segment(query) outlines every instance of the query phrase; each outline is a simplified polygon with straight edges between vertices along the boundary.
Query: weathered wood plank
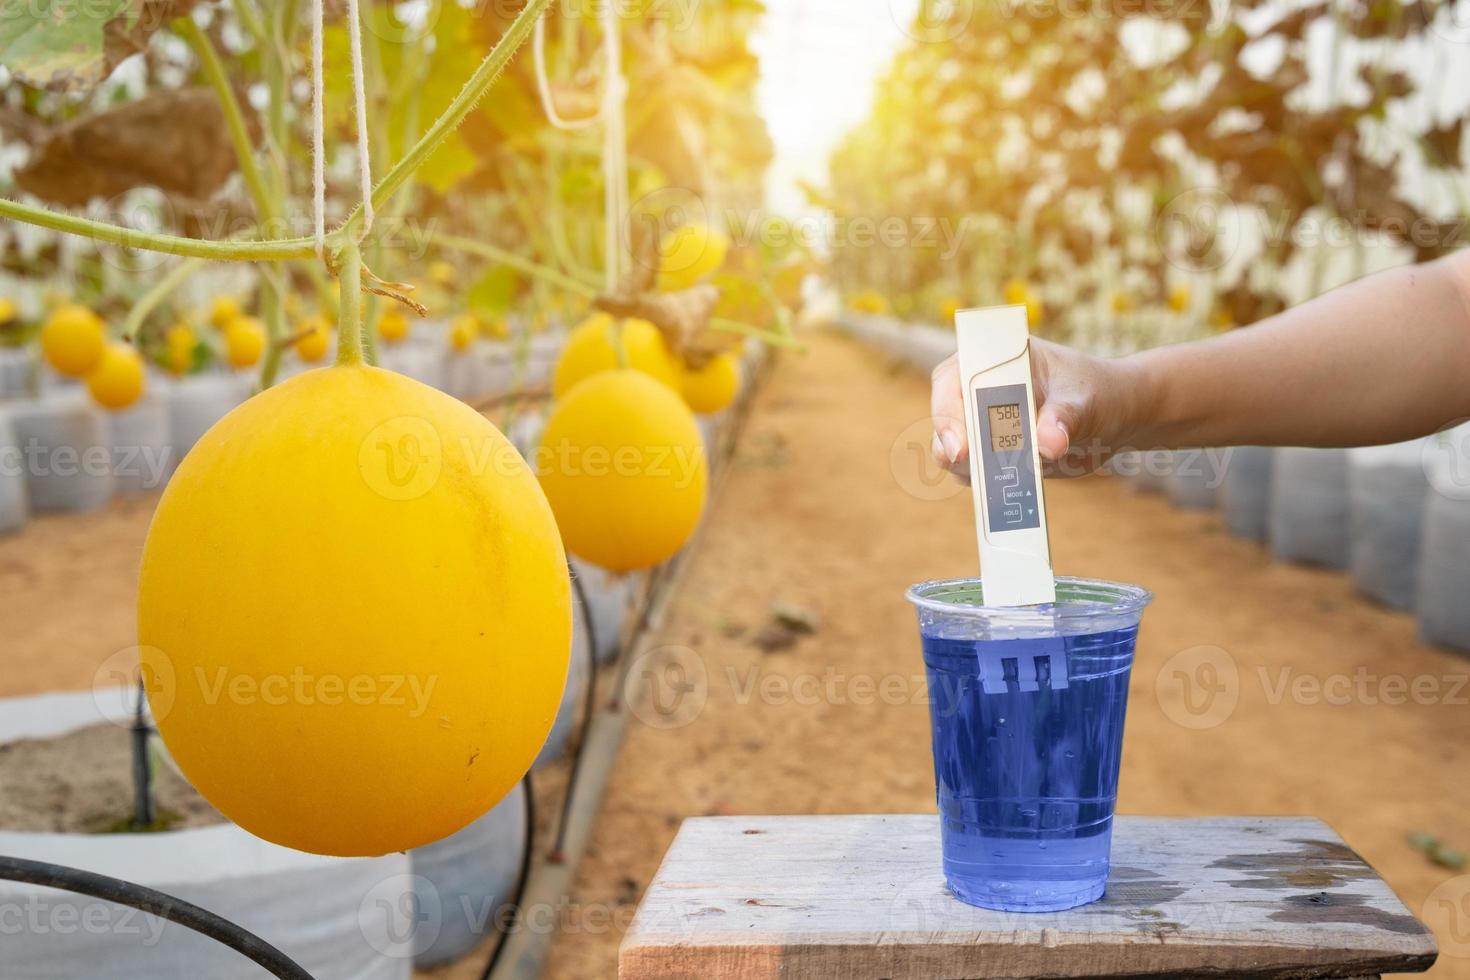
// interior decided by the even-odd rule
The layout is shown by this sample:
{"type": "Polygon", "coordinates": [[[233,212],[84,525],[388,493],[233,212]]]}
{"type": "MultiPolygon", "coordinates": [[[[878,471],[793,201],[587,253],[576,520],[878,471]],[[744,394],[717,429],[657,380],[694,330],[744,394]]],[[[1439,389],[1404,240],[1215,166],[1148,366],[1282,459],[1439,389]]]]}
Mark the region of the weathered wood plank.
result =
{"type": "Polygon", "coordinates": [[[1342,978],[1426,970],[1437,956],[1434,939],[1367,864],[1321,821],[1308,818],[1118,818],[1108,890],[1102,901],[1061,913],[1003,913],[974,908],[951,898],[941,877],[937,818],[931,815],[692,818],[683,823],[620,948],[620,976],[629,980],[664,978],[895,978],[1167,977],[1342,978]]]}

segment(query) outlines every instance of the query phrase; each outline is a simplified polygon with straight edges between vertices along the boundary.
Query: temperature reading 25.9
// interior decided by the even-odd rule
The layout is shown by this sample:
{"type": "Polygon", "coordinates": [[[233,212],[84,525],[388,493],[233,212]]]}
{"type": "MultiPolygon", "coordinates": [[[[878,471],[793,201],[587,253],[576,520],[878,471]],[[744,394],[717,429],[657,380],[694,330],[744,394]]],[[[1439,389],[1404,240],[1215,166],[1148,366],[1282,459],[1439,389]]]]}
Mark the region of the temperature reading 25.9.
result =
{"type": "Polygon", "coordinates": [[[1020,404],[991,405],[988,409],[991,447],[994,452],[1013,451],[1022,448],[1024,438],[1020,404]]]}

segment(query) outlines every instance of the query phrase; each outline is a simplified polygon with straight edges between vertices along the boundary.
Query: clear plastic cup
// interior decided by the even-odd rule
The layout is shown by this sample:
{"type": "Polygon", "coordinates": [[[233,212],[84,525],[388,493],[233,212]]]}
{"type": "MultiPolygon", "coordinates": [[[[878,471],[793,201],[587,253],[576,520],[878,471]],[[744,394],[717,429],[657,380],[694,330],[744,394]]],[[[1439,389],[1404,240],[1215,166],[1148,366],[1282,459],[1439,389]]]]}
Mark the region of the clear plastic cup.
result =
{"type": "Polygon", "coordinates": [[[985,607],[980,579],[927,582],[910,588],[906,596],[917,608],[928,681],[944,875],[954,895],[968,904],[1008,911],[1058,911],[1101,898],[1106,882],[1130,672],[1141,614],[1153,596],[1139,587],[1093,580],[1058,578],[1056,604],[1024,607],[985,607]]]}

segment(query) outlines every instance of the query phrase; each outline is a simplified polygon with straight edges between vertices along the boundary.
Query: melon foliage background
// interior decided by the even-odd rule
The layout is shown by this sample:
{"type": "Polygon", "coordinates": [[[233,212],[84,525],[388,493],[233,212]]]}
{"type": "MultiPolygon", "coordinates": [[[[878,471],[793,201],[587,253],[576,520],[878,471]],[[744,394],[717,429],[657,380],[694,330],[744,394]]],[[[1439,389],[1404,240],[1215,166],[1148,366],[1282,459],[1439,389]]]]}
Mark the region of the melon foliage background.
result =
{"type": "Polygon", "coordinates": [[[848,136],[831,161],[831,193],[819,196],[839,218],[930,215],[964,225],[956,248],[838,247],[833,264],[850,297],[870,287],[892,296],[897,313],[933,321],[953,297],[972,305],[1037,297],[1042,331],[1118,349],[1214,327],[1244,325],[1386,260],[1374,252],[1397,252],[1396,261],[1432,258],[1465,244],[1470,206],[1463,185],[1464,125],[1470,102],[1452,83],[1451,62],[1462,58],[1470,33],[1448,3],[1183,3],[1091,5],[926,2],[909,33],[914,37],[881,83],[873,115],[848,136]],[[1320,246],[1346,243],[1358,254],[1335,264],[1320,246]]]}
{"type": "MultiPolygon", "coordinates": [[[[422,846],[456,831],[493,807],[529,769],[556,719],[568,673],[571,620],[568,550],[618,573],[645,570],[673,557],[695,532],[706,497],[705,445],[694,412],[722,412],[739,388],[736,348],[750,337],[789,345],[790,310],[775,288],[801,259],[734,236],[758,206],[771,144],[753,106],[756,65],[746,40],[762,8],[749,0],[565,14],[550,3],[362,3],[356,32],[349,3],[330,3],[320,20],[299,0],[102,0],[92,5],[20,5],[0,22],[0,125],[6,134],[0,174],[0,345],[32,348],[53,375],[82,380],[96,404],[121,411],[141,398],[148,372],[248,376],[256,393],[195,442],[160,499],[143,557],[139,607],[140,669],[158,727],[188,780],[240,827],[278,844],[333,855],[375,855],[422,846]],[[408,350],[424,316],[435,317],[446,357],[513,349],[518,373],[536,333],[560,347],[576,322],[592,355],[567,361],[542,448],[556,451],[535,470],[477,408],[377,364],[381,353],[408,350]],[[630,472],[588,469],[599,453],[623,460],[630,449],[648,457],[630,472]],[[321,139],[315,134],[312,37],[321,36],[321,139]]],[[[508,403],[530,395],[515,374],[508,403]]],[[[38,366],[28,397],[44,398],[38,366]]]]}
{"type": "MultiPolygon", "coordinates": [[[[25,203],[79,211],[114,224],[201,239],[299,239],[311,231],[309,28],[305,4],[108,0],[58,20],[29,4],[0,26],[0,64],[10,79],[0,97],[0,127],[9,153],[0,156],[0,192],[25,203]]],[[[381,210],[363,258],[382,281],[414,285],[413,299],[438,316],[469,312],[487,340],[581,316],[606,289],[601,127],[565,132],[547,123],[528,44],[426,155],[395,177],[392,206],[381,210]]],[[[755,215],[772,144],[753,104],[758,65],[747,41],[764,8],[752,0],[723,0],[695,5],[619,4],[626,83],[628,213],[621,216],[621,245],[641,268],[650,234],[673,242],[692,225],[728,236],[755,215]]],[[[226,293],[259,319],[268,339],[254,365],[269,385],[316,313],[335,321],[335,291],[317,262],[300,257],[244,275],[201,264],[180,270],[176,260],[102,241],[92,245],[8,222],[0,230],[0,291],[22,293],[17,322],[0,328],[0,344],[30,343],[54,291],[94,308],[158,365],[192,372],[232,358],[202,325],[212,295],[226,293]],[[201,342],[190,359],[167,336],[180,322],[195,327],[201,342]],[[158,278],[172,273],[180,280],[155,294],[158,278]]],[[[363,36],[371,153],[381,176],[421,140],[527,5],[444,0],[410,5],[363,1],[363,36]]],[[[653,315],[674,345],[703,347],[698,362],[735,342],[739,333],[710,327],[710,319],[781,330],[785,313],[770,287],[787,256],[746,235],[701,281],[720,287],[718,302],[653,315]]],[[[551,103],[566,119],[594,119],[605,79],[597,4],[547,9],[545,51],[551,103]]],[[[356,208],[355,130],[345,5],[328,2],[325,31],[328,223],[340,223],[356,208]]],[[[367,320],[373,326],[386,310],[382,296],[369,295],[367,320]]]]}

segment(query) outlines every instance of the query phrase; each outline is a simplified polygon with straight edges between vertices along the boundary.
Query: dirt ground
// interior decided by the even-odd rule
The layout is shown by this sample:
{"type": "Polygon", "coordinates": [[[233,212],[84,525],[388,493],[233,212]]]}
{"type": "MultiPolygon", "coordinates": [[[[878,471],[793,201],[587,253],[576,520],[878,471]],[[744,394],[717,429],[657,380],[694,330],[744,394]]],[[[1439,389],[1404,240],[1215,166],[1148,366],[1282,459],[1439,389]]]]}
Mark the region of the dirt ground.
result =
{"type": "MultiPolygon", "coordinates": [[[[573,909],[612,908],[612,919],[625,924],[683,817],[708,814],[933,812],[927,707],[872,696],[872,690],[921,694],[922,665],[914,616],[902,596],[907,585],[927,579],[973,574],[976,560],[969,491],[934,500],[948,488],[918,466],[927,447],[927,380],[845,340],[818,339],[807,357],[785,357],[759,398],[661,641],[694,650],[707,676],[707,701],[692,723],[672,730],[632,723],[573,898],[573,909]],[[785,652],[764,654],[749,642],[777,599],[819,611],[821,630],[785,652]]],[[[1421,829],[1470,847],[1470,686],[1470,660],[1416,643],[1412,618],[1375,607],[1356,596],[1346,575],[1272,564],[1260,547],[1226,536],[1218,514],[1182,513],[1161,497],[1133,495],[1119,480],[1097,478],[1047,486],[1052,545],[1058,572],[1143,584],[1157,594],[1142,627],[1128,713],[1120,812],[1167,815],[1316,815],[1326,820],[1375,865],[1417,914],[1436,885],[1456,877],[1408,846],[1405,836],[1421,829]],[[1200,676],[1234,662],[1238,700],[1230,712],[1229,687],[1210,703],[1194,690],[1191,714],[1175,671],[1200,676]],[[1442,703],[1389,705],[1390,675],[1438,686],[1442,703]],[[1339,695],[1343,678],[1354,679],[1350,704],[1339,695]],[[1229,657],[1192,651],[1199,646],[1220,647],[1229,657]],[[1310,681],[1326,685],[1314,699],[1310,681]]],[[[549,975],[558,979],[613,976],[619,931],[570,922],[554,949],[549,975]]],[[[1470,942],[1442,934],[1437,978],[1470,978],[1470,942]]]]}
{"type": "MultiPolygon", "coordinates": [[[[645,710],[632,722],[548,972],[554,978],[612,977],[620,934],[683,817],[704,814],[932,812],[934,801],[918,639],[902,590],[918,580],[973,574],[976,558],[969,498],[919,466],[927,450],[927,380],[843,339],[816,338],[808,355],[784,357],[760,395],[659,642],[691,650],[681,658],[706,678],[673,718],[645,710]],[[816,610],[821,627],[788,648],[766,653],[753,644],[777,600],[816,610]]],[[[1054,559],[1059,572],[1139,583],[1156,592],[1140,637],[1128,718],[1120,811],[1163,815],[1310,814],[1325,819],[1382,872],[1411,909],[1423,917],[1432,890],[1470,905],[1470,873],[1437,868],[1405,840],[1421,830],[1470,850],[1470,660],[1417,643],[1412,619],[1357,598],[1345,574],[1271,564],[1261,547],[1226,536],[1217,514],[1180,512],[1158,496],[1135,496],[1118,480],[1095,478],[1047,487],[1054,559]]],[[[0,539],[0,695],[86,687],[110,655],[131,645],[136,568],[152,500],[119,502],[97,514],[36,520],[22,534],[0,539]]],[[[1470,979],[1470,938],[1428,915],[1440,927],[1441,959],[1432,976],[1470,979]]]]}
{"type": "MultiPolygon", "coordinates": [[[[132,774],[132,732],[120,725],[100,724],[53,738],[24,740],[0,745],[0,826],[9,831],[52,833],[122,832],[135,816],[132,774]]],[[[158,829],[175,830],[218,824],[226,820],[170,765],[155,766],[152,787],[154,807],[153,825],[158,829]]]]}

